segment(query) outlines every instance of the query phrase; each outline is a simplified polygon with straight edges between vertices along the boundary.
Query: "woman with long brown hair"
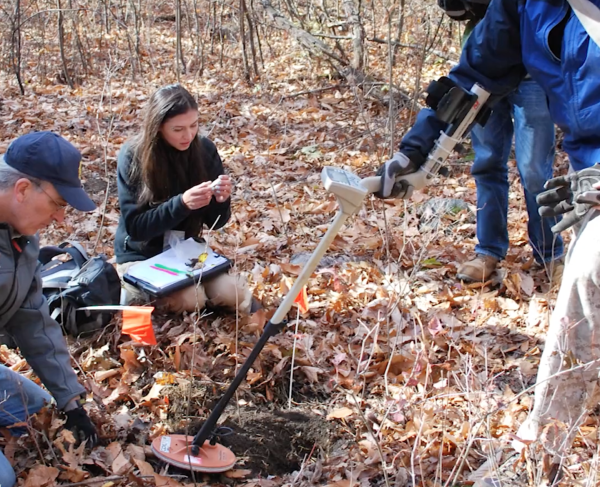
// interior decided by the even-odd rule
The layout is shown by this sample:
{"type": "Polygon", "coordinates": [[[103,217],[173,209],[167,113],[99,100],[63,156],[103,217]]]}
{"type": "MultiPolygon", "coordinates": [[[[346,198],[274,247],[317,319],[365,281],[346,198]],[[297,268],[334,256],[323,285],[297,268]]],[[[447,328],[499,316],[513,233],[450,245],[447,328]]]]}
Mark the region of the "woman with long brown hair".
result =
{"type": "MultiPolygon", "coordinates": [[[[118,156],[118,191],[121,214],[115,241],[115,251],[118,271],[121,276],[135,263],[155,256],[163,251],[172,235],[182,238],[199,237],[205,224],[208,228],[217,229],[223,227],[230,217],[230,197],[233,186],[231,178],[226,173],[214,143],[198,134],[198,106],[192,95],[180,85],[170,85],[159,89],[149,98],[143,121],[142,131],[124,144],[118,156]]],[[[163,299],[164,306],[174,312],[190,311],[203,308],[208,299],[212,305],[236,308],[243,312],[250,311],[252,298],[245,281],[238,277],[225,273],[206,281],[174,293],[163,299]]],[[[143,297],[137,288],[124,284],[129,301],[143,297]]]]}

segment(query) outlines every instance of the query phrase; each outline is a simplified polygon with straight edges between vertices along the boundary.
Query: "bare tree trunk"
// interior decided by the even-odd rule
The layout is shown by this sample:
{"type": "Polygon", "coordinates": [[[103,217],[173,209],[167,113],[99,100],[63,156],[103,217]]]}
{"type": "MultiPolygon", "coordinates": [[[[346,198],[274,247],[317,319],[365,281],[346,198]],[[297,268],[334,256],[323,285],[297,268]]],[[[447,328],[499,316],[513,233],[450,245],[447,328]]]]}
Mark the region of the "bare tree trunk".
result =
{"type": "MultiPolygon", "coordinates": [[[[264,70],[264,65],[265,65],[263,52],[260,32],[262,33],[262,37],[264,40],[269,51],[270,55],[274,55],[273,48],[269,42],[269,31],[267,30],[267,26],[265,22],[258,22],[256,25],[257,33],[257,37],[258,43],[261,59],[261,63],[264,70]]],[[[251,0],[252,4],[254,3],[254,0],[251,0]]],[[[255,11],[254,6],[253,7],[253,11],[255,11]]]]}
{"type": "Polygon", "coordinates": [[[249,67],[248,62],[246,49],[245,20],[245,4],[244,0],[239,0],[239,14],[240,36],[240,40],[242,55],[244,72],[244,76],[247,81],[251,80],[250,79],[249,67]]]}
{"type": "Polygon", "coordinates": [[[405,7],[405,0],[400,0],[400,12],[397,31],[396,36],[396,43],[394,47],[393,55],[393,59],[392,61],[395,66],[396,56],[398,52],[399,47],[398,43],[402,43],[402,37],[404,25],[405,7]]]}
{"type": "Polygon", "coordinates": [[[254,28],[251,16],[247,9],[245,2],[245,0],[241,0],[248,25],[250,45],[252,56],[253,65],[255,76],[259,77],[259,73],[257,64],[255,44],[254,43],[254,28]]]}
{"type": "Polygon", "coordinates": [[[176,71],[177,81],[180,82],[180,74],[183,73],[185,74],[185,61],[183,55],[181,37],[181,0],[176,0],[176,71]]]}
{"type": "Polygon", "coordinates": [[[216,0],[209,0],[209,19],[208,24],[212,25],[212,29],[210,32],[210,54],[212,55],[214,52],[214,43],[215,31],[217,23],[216,8],[216,0]]]}
{"type": "Polygon", "coordinates": [[[20,0],[15,0],[15,12],[13,18],[14,20],[12,32],[11,55],[13,68],[19,87],[21,94],[24,96],[25,92],[21,76],[21,7],[20,0]]]}
{"type": "Polygon", "coordinates": [[[57,0],[58,18],[58,36],[60,53],[64,79],[70,88],[73,89],[74,85],[69,74],[66,57],[64,45],[64,18],[62,10],[61,0],[57,0]]]}
{"type": "MultiPolygon", "coordinates": [[[[259,28],[257,24],[254,24],[254,30],[256,34],[256,38],[258,46],[259,53],[262,66],[264,70],[264,60],[262,48],[259,31],[259,28]]],[[[250,7],[252,12],[255,13],[254,4],[254,0],[251,0],[251,5],[250,7]]]]}
{"type": "Polygon", "coordinates": [[[36,69],[41,79],[47,77],[48,70],[47,63],[47,58],[44,53],[47,51],[46,44],[46,35],[47,23],[43,19],[38,21],[38,27],[40,30],[40,34],[38,38],[40,44],[37,55],[37,64],[36,69]]]}
{"type": "MultiPolygon", "coordinates": [[[[72,19],[72,27],[74,42],[80,58],[83,69],[86,75],[89,74],[89,61],[86,55],[85,49],[79,33],[79,16],[78,12],[74,12],[72,19]]],[[[73,4],[73,0],[69,0],[69,8],[74,11],[76,10],[73,4]]]]}
{"type": "Polygon", "coordinates": [[[394,84],[393,74],[394,58],[394,47],[392,41],[392,8],[390,8],[387,15],[388,19],[388,76],[390,89],[389,96],[389,107],[388,120],[390,137],[389,142],[390,142],[389,155],[392,156],[395,150],[395,113],[394,92],[391,88],[394,84]]]}
{"type": "Polygon", "coordinates": [[[370,2],[371,6],[371,20],[373,31],[373,33],[372,37],[377,37],[377,28],[378,24],[377,19],[377,15],[375,9],[375,3],[376,2],[372,1],[370,2]]]}
{"type": "Polygon", "coordinates": [[[140,21],[141,12],[138,7],[136,7],[134,0],[130,0],[131,7],[133,12],[134,25],[135,37],[135,42],[136,64],[137,64],[136,71],[141,74],[141,54],[140,56],[141,48],[141,37],[140,33],[141,19],[140,21]]]}
{"type": "Polygon", "coordinates": [[[219,60],[221,69],[223,66],[224,44],[223,28],[224,8],[224,1],[221,1],[221,5],[219,17],[219,29],[220,49],[219,60]]]}
{"type": "Polygon", "coordinates": [[[106,34],[109,34],[110,32],[109,12],[109,8],[108,1],[110,0],[103,0],[102,5],[103,5],[103,9],[104,25],[106,34]]]}
{"type": "Polygon", "coordinates": [[[187,29],[190,33],[193,31],[191,23],[190,15],[189,10],[189,5],[187,1],[185,0],[183,0],[183,4],[185,9],[185,17],[187,25],[187,29]]]}
{"type": "Polygon", "coordinates": [[[364,66],[364,40],[365,36],[363,27],[361,23],[358,10],[353,0],[343,0],[343,7],[349,23],[352,27],[352,31],[353,57],[351,65],[353,69],[362,70],[364,66]]]}
{"type": "MultiPolygon", "coordinates": [[[[195,60],[195,64],[197,67],[196,71],[196,75],[202,75],[204,67],[204,39],[201,34],[201,30],[199,17],[198,12],[197,0],[193,0],[193,6],[195,22],[196,39],[195,60]]],[[[212,12],[211,5],[209,5],[209,17],[212,12]]],[[[210,16],[206,24],[207,29],[210,22],[210,16]]]]}

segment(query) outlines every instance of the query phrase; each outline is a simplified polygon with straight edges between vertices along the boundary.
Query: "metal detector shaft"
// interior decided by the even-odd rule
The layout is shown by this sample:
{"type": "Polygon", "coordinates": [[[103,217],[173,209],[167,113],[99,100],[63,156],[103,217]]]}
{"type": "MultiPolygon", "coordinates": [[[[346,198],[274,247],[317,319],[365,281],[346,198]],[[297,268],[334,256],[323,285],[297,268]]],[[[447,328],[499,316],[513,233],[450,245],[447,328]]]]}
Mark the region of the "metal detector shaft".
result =
{"type": "Polygon", "coordinates": [[[271,336],[280,332],[287,324],[285,319],[296,298],[310,277],[346,220],[353,213],[345,213],[340,209],[331,225],[314,251],[311,257],[304,267],[300,275],[266,326],[261,336],[225,393],[219,401],[193,440],[191,451],[193,455],[197,455],[200,448],[211,435],[220,417],[231,398],[241,383],[245,378],[247,373],[271,336]]]}
{"type": "Polygon", "coordinates": [[[350,214],[346,214],[339,210],[336,217],[316,248],[308,261],[304,266],[301,273],[288,293],[277,309],[275,313],[271,318],[271,322],[276,323],[282,322],[293,305],[296,298],[318,265],[321,259],[337,235],[350,214]]]}

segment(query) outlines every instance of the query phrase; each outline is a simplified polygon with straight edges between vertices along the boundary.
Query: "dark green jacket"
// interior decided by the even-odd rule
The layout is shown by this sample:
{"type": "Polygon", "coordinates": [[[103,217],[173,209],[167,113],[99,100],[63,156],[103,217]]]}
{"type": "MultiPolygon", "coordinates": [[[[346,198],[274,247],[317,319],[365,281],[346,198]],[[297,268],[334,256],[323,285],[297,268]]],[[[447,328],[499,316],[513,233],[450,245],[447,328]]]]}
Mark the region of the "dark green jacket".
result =
{"type": "MultiPolygon", "coordinates": [[[[168,200],[155,205],[139,205],[138,200],[141,186],[131,181],[130,172],[133,154],[127,142],[120,150],[117,165],[117,180],[120,209],[121,214],[115,239],[115,252],[117,263],[123,263],[148,259],[162,252],[165,231],[185,229],[185,238],[201,236],[203,224],[211,228],[220,228],[226,224],[230,217],[230,198],[220,204],[213,198],[208,206],[194,211],[187,209],[182,200],[182,193],[178,192],[172,195],[168,200]],[[191,229],[187,219],[192,216],[201,218],[193,218],[196,223],[191,229]]],[[[208,159],[204,162],[208,180],[213,181],[224,172],[223,165],[214,143],[207,138],[200,139],[208,159]]]]}

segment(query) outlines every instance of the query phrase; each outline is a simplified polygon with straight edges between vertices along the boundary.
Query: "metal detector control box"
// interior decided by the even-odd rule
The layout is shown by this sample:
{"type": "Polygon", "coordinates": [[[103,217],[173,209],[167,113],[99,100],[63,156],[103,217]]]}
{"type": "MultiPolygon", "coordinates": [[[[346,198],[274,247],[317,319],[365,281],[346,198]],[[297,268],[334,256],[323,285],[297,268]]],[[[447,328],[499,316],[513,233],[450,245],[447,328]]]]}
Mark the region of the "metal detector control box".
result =
{"type": "Polygon", "coordinates": [[[335,167],[328,166],[323,168],[321,176],[323,184],[326,190],[336,195],[341,209],[343,213],[349,215],[353,214],[362,203],[369,191],[363,184],[361,178],[351,172],[335,167]]]}

